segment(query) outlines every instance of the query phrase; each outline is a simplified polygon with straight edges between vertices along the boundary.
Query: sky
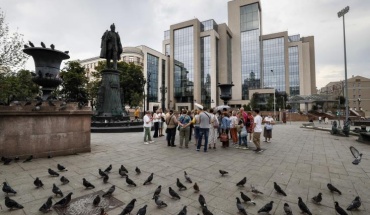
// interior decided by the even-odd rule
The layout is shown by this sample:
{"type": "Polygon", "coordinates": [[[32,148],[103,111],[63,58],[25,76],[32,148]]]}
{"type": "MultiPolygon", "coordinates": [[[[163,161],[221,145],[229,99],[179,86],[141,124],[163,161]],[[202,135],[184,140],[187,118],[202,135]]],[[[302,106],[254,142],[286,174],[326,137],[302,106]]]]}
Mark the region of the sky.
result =
{"type": "MultiPolygon", "coordinates": [[[[0,8],[4,12],[11,31],[16,31],[24,35],[24,41],[30,41],[39,46],[42,40],[47,46],[53,43],[58,50],[68,50],[72,59],[83,59],[98,56],[100,52],[100,41],[102,35],[113,22],[120,35],[123,46],[132,46],[145,45],[162,52],[162,42],[165,30],[168,30],[170,25],[196,18],[201,21],[213,19],[219,24],[228,22],[227,0],[107,0],[103,1],[93,0],[0,0],[0,8]]],[[[349,5],[350,9],[345,16],[348,78],[358,75],[370,78],[370,0],[260,0],[262,7],[262,21],[263,34],[267,34],[285,31],[290,35],[315,36],[316,85],[319,89],[332,81],[344,80],[344,65],[343,20],[337,16],[337,12],[349,5]]],[[[34,70],[33,60],[29,59],[26,65],[26,69],[34,70]]]]}

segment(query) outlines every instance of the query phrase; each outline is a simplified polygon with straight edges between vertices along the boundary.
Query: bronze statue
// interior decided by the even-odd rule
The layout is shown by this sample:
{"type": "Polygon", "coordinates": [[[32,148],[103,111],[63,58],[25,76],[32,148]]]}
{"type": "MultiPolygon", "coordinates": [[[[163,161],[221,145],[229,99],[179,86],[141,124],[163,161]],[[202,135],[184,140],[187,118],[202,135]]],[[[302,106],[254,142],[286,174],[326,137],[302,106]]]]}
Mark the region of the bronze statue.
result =
{"type": "Polygon", "coordinates": [[[122,46],[118,32],[115,32],[115,27],[114,22],[110,27],[111,31],[107,31],[103,34],[101,44],[101,49],[100,58],[104,58],[107,60],[106,64],[106,68],[111,68],[110,63],[111,60],[113,60],[113,69],[117,69],[117,60],[122,52],[122,46]]]}

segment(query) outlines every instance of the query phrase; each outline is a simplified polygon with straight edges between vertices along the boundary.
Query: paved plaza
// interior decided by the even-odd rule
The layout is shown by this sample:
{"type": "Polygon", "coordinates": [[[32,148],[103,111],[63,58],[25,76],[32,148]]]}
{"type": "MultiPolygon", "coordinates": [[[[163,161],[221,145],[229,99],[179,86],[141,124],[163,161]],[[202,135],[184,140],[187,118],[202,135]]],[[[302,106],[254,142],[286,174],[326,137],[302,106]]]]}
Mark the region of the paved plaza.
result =
{"type": "MultiPolygon", "coordinates": [[[[114,197],[124,202],[123,206],[107,212],[114,215],[118,215],[131,199],[136,198],[137,202],[132,214],[136,214],[139,208],[147,204],[147,215],[177,215],[185,204],[190,215],[202,214],[198,198],[199,194],[194,192],[192,184],[185,182],[184,171],[188,173],[194,182],[197,182],[210,210],[216,215],[224,215],[238,214],[235,197],[240,197],[240,191],[253,198],[250,188],[251,183],[264,194],[255,197],[256,206],[244,203],[248,214],[256,214],[261,207],[271,201],[275,201],[271,214],[284,215],[283,205],[286,201],[293,208],[293,214],[301,214],[296,201],[299,195],[315,215],[335,215],[334,201],[338,201],[344,209],[358,195],[362,198],[361,210],[347,214],[370,214],[370,150],[370,146],[356,142],[356,136],[344,137],[331,136],[328,132],[309,129],[300,128],[301,123],[295,122],[284,125],[275,125],[271,143],[262,143],[263,153],[257,154],[251,151],[232,148],[223,149],[220,142],[216,150],[210,149],[207,153],[196,151],[193,139],[189,149],[168,147],[164,137],[154,139],[155,143],[148,145],[143,145],[143,133],[101,134],[91,134],[92,152],[88,153],[47,159],[36,159],[29,163],[12,163],[8,166],[0,166],[0,179],[9,183],[18,193],[9,196],[24,206],[23,210],[8,211],[4,204],[5,193],[0,193],[1,214],[39,214],[38,209],[52,193],[52,183],[58,185],[65,194],[73,190],[72,199],[101,190],[106,191],[112,184],[116,185],[114,197]],[[68,168],[67,172],[60,173],[70,180],[70,184],[62,185],[58,177],[49,177],[47,168],[56,169],[58,162],[68,168]],[[158,209],[151,197],[158,185],[162,185],[161,199],[169,205],[164,208],[158,209]],[[137,183],[137,187],[128,186],[118,173],[118,169],[122,164],[128,169],[130,178],[137,183]],[[359,166],[352,165],[353,158],[348,146],[354,146],[365,155],[359,166]],[[99,168],[104,169],[110,164],[114,165],[108,183],[104,184],[98,173],[99,168]],[[310,199],[321,191],[323,195],[322,205],[314,205],[310,199]],[[287,193],[286,197],[277,194],[273,187],[273,182],[277,182],[287,193]],[[181,200],[171,199],[167,187],[173,187],[181,196],[181,200]],[[329,182],[342,191],[342,195],[330,193],[326,186],[329,182]],[[84,177],[97,187],[92,190],[86,190],[81,183],[84,177]],[[44,188],[36,189],[32,183],[37,176],[45,183],[44,188]],[[178,191],[175,178],[179,178],[188,189],[184,191],[178,191]],[[154,173],[153,183],[146,186],[141,185],[152,172],[154,173]],[[237,187],[236,183],[246,176],[248,180],[245,187],[237,187]],[[230,174],[222,177],[219,173],[220,169],[227,170],[230,174]],[[134,170],[137,165],[143,172],[137,176],[134,170]]],[[[58,201],[61,197],[55,197],[53,201],[58,201]]],[[[176,136],[176,146],[180,137],[176,136]]],[[[54,210],[48,214],[57,214],[54,210]]]]}

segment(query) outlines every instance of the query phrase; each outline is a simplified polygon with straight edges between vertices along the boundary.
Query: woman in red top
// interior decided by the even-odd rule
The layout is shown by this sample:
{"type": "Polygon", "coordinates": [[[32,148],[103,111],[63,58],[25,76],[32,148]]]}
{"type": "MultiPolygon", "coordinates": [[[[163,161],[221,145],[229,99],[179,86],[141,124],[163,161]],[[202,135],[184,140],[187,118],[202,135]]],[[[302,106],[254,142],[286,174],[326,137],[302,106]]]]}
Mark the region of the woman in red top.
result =
{"type": "Polygon", "coordinates": [[[251,142],[252,138],[253,128],[254,118],[251,112],[247,112],[247,120],[245,124],[247,129],[247,132],[250,133],[249,138],[249,143],[252,143],[252,140],[251,142]]]}

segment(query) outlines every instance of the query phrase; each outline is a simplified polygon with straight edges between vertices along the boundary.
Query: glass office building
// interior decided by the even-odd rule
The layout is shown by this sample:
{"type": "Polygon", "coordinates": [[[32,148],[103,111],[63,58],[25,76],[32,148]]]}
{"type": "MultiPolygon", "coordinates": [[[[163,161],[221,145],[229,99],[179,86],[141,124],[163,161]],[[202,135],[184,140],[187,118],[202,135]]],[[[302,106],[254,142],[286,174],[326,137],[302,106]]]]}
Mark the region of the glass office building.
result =
{"type": "Polygon", "coordinates": [[[274,88],[278,91],[286,91],[285,88],[286,85],[285,80],[285,55],[284,50],[285,52],[285,48],[284,37],[271,39],[263,40],[263,86],[265,87],[274,88]]]}
{"type": "Polygon", "coordinates": [[[290,94],[291,96],[300,95],[300,85],[299,66],[299,57],[298,46],[291,46],[293,47],[289,47],[288,52],[289,50],[289,76],[290,94]]]}
{"type": "Polygon", "coordinates": [[[159,65],[159,58],[153,55],[148,53],[147,56],[147,81],[149,85],[149,87],[148,98],[149,102],[157,102],[158,100],[158,87],[159,65]]]}
{"type": "Polygon", "coordinates": [[[211,77],[210,79],[211,73],[211,64],[210,66],[211,56],[211,41],[210,36],[206,36],[208,37],[202,37],[200,42],[201,42],[200,46],[201,50],[200,52],[201,56],[201,103],[205,105],[208,108],[210,108],[211,98],[211,77]]]}

